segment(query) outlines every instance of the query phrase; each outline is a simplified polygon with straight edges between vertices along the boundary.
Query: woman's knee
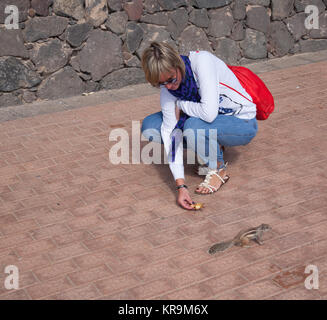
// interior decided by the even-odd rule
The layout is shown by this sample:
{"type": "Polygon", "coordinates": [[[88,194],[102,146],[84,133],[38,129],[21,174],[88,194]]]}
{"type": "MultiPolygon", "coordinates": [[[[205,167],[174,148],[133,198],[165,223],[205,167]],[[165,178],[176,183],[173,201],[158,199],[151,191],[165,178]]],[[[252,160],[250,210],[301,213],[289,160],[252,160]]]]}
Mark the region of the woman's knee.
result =
{"type": "Polygon", "coordinates": [[[141,132],[142,134],[147,140],[156,142],[161,143],[162,143],[161,135],[160,130],[161,130],[162,118],[159,113],[158,113],[147,116],[144,120],[143,120],[141,128],[141,132]]]}
{"type": "Polygon", "coordinates": [[[199,126],[199,121],[201,121],[201,119],[194,117],[190,117],[185,121],[183,129],[186,130],[193,130],[193,131],[197,129],[199,126]]]}

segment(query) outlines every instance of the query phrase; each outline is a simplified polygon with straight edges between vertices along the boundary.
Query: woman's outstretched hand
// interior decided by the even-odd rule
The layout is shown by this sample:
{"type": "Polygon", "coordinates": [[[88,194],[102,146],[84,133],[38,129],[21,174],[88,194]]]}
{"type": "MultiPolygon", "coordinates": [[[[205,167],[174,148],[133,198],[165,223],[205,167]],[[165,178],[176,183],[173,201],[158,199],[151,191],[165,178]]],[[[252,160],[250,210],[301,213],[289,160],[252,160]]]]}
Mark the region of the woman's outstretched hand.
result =
{"type": "Polygon", "coordinates": [[[178,204],[184,208],[185,209],[189,210],[193,210],[192,203],[193,203],[189,194],[188,189],[184,188],[182,188],[178,190],[178,196],[177,200],[178,204]]]}

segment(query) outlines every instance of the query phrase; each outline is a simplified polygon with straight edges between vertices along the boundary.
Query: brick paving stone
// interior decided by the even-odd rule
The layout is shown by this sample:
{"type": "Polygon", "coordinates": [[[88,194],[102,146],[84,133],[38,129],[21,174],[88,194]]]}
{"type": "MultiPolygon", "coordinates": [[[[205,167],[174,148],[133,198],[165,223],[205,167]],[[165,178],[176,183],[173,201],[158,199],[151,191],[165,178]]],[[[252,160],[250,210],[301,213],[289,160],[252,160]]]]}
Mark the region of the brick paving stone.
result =
{"type": "MultiPolygon", "coordinates": [[[[276,108],[267,121],[260,121],[257,137],[247,146],[227,148],[225,154],[231,179],[229,183],[215,195],[204,197],[193,195],[193,189],[203,179],[193,173],[194,166],[186,166],[186,178],[194,201],[205,202],[205,209],[195,213],[182,210],[176,203],[173,179],[167,165],[116,165],[110,162],[109,151],[113,143],[108,141],[109,133],[116,128],[125,128],[129,134],[132,128],[131,120],[141,120],[148,114],[159,110],[159,91],[136,92],[136,96],[122,92],[116,94],[116,100],[106,101],[93,99],[98,105],[86,104],[81,97],[70,98],[72,106],[83,107],[0,122],[0,268],[13,263],[22,273],[23,288],[14,292],[0,292],[0,299],[217,299],[327,299],[325,275],[327,251],[327,196],[327,144],[326,75],[321,72],[327,67],[326,61],[286,68],[281,68],[260,74],[274,95],[276,108]],[[225,252],[210,256],[207,251],[213,243],[232,238],[240,229],[268,222],[272,227],[272,231],[264,235],[264,246],[252,244],[250,248],[232,248],[225,252]],[[309,264],[316,264],[321,272],[321,290],[305,290],[298,281],[302,280],[301,268],[309,264]],[[293,284],[288,288],[283,288],[282,283],[293,284]]],[[[140,145],[144,147],[147,143],[142,141],[140,145]]]]}

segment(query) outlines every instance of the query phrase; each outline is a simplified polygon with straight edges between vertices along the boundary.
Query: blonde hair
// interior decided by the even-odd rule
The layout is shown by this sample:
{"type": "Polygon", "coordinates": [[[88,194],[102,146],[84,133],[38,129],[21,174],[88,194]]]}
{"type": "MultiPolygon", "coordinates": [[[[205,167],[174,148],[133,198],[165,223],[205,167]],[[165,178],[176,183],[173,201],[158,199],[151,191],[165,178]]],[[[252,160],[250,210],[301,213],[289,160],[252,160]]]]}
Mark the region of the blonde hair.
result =
{"type": "Polygon", "coordinates": [[[152,42],[148,48],[144,50],[141,61],[142,63],[142,67],[144,71],[146,79],[152,86],[158,87],[160,75],[165,72],[169,72],[173,69],[179,69],[183,79],[185,75],[185,65],[182,59],[177,51],[173,47],[166,43],[162,42],[152,42]]]}

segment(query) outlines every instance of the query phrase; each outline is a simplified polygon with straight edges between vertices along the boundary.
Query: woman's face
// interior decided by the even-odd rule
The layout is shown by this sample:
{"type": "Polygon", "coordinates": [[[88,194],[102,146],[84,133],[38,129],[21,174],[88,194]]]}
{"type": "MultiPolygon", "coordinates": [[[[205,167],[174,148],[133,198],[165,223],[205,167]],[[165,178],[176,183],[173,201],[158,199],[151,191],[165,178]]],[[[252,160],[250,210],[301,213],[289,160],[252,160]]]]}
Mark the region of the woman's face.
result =
{"type": "Polygon", "coordinates": [[[159,80],[159,85],[164,85],[167,89],[172,90],[177,90],[179,87],[182,80],[181,73],[179,69],[173,69],[168,72],[165,72],[160,75],[159,80]]]}

